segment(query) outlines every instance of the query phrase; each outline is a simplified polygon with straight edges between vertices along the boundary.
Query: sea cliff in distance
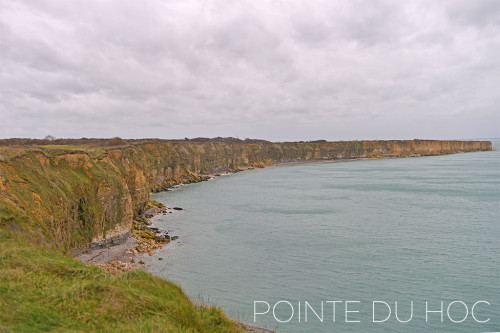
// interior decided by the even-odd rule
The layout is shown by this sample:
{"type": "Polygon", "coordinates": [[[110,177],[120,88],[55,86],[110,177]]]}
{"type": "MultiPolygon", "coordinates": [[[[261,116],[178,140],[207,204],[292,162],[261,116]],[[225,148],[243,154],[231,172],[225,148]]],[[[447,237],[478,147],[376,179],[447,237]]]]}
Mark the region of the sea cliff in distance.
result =
{"type": "Polygon", "coordinates": [[[262,167],[285,163],[321,160],[409,157],[492,150],[491,141],[441,141],[427,140],[278,142],[227,138],[180,140],[125,140],[116,139],[68,139],[50,140],[12,139],[0,140],[0,268],[5,273],[0,278],[0,289],[5,291],[0,298],[0,303],[6,311],[0,317],[0,328],[16,330],[79,329],[106,330],[172,328],[176,331],[237,331],[241,328],[224,317],[221,311],[212,307],[195,307],[178,287],[138,270],[111,277],[97,267],[84,266],[66,256],[76,250],[87,247],[94,242],[126,238],[131,231],[134,219],[147,208],[150,193],[162,190],[177,184],[202,181],[212,174],[238,171],[245,168],[262,167]],[[96,300],[108,296],[112,305],[106,306],[96,300]],[[122,320],[112,319],[120,311],[122,320]],[[136,321],[136,326],[128,326],[127,321],[136,321]],[[33,287],[36,283],[41,289],[35,292],[33,287]],[[166,314],[164,308],[174,309],[166,314]]]}
{"type": "Polygon", "coordinates": [[[20,139],[0,140],[0,224],[21,229],[25,232],[32,232],[34,237],[40,236],[64,251],[72,250],[106,238],[118,236],[130,231],[133,218],[145,209],[151,191],[158,191],[176,184],[204,180],[204,175],[237,170],[242,167],[262,167],[287,162],[368,158],[404,157],[447,154],[491,150],[491,141],[436,141],[430,140],[352,141],[330,142],[324,141],[275,143],[259,140],[241,140],[230,138],[174,140],[128,140],[70,139],[51,141],[20,139]]]}

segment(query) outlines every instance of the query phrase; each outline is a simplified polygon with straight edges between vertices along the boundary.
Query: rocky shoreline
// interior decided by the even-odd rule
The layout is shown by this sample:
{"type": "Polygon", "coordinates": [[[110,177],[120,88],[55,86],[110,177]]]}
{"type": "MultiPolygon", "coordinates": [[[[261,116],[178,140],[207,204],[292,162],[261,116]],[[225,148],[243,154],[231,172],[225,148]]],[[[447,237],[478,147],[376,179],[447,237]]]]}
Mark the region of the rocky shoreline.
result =
{"type": "Polygon", "coordinates": [[[147,209],[140,215],[134,219],[133,226],[131,231],[104,241],[92,243],[86,250],[76,252],[73,257],[86,264],[93,264],[104,268],[106,271],[114,273],[125,271],[136,268],[145,263],[138,257],[142,254],[146,254],[153,255],[156,250],[167,244],[171,241],[176,240],[178,236],[169,234],[168,230],[162,230],[151,225],[150,219],[156,215],[172,213],[172,210],[183,210],[179,207],[168,208],[154,200],[150,200],[147,209]]]}

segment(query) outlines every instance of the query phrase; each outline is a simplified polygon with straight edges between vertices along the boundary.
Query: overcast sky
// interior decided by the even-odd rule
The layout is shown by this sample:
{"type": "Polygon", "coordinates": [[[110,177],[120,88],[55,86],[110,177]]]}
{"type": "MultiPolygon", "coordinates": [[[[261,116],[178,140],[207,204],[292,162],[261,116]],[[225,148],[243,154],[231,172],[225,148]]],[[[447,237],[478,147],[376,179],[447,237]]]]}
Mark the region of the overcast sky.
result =
{"type": "Polygon", "coordinates": [[[500,137],[500,0],[333,1],[227,0],[221,1],[199,0],[29,1],[0,0],[0,137],[79,137],[170,138],[227,136],[273,140],[354,139],[473,138],[500,137]]]}

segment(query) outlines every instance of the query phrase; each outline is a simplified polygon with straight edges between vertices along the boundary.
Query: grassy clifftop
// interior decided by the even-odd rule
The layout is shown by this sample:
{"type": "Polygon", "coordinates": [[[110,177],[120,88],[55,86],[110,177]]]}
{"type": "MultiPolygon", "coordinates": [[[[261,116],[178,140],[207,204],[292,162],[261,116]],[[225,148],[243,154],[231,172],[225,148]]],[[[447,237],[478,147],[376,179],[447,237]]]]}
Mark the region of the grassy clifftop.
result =
{"type": "Polygon", "coordinates": [[[37,246],[20,238],[19,234],[0,230],[0,319],[0,332],[7,332],[154,332],[239,332],[243,331],[239,326],[225,317],[221,310],[213,306],[197,306],[192,303],[178,286],[170,282],[153,276],[141,270],[131,271],[119,274],[109,274],[95,266],[86,266],[75,260],[43,247],[37,246]]]}

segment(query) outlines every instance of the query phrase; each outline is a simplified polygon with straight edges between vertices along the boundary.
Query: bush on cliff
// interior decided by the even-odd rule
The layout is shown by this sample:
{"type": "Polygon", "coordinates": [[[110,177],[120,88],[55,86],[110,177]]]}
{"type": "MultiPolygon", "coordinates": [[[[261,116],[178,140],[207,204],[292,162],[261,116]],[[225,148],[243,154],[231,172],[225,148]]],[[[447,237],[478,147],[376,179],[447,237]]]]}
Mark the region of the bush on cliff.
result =
{"type": "Polygon", "coordinates": [[[125,140],[119,137],[115,137],[110,139],[107,141],[107,146],[121,146],[128,145],[128,142],[125,140]]]}

